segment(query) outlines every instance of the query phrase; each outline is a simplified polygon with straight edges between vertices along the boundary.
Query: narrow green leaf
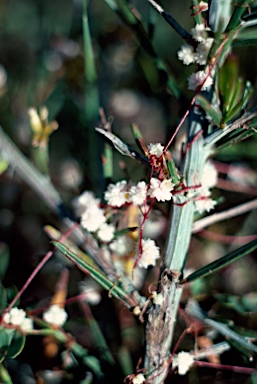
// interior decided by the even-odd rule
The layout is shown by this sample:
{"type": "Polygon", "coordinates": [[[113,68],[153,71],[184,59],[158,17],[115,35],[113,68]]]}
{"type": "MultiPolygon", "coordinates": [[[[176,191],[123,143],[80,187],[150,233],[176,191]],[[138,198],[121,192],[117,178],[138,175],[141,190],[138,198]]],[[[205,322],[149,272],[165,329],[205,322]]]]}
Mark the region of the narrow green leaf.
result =
{"type": "Polygon", "coordinates": [[[252,0],[237,0],[237,1],[233,3],[235,8],[231,18],[225,31],[225,33],[227,33],[234,30],[240,25],[242,16],[246,11],[248,7],[252,4],[252,0]]]}
{"type": "Polygon", "coordinates": [[[97,79],[97,75],[95,65],[94,55],[92,42],[91,35],[88,22],[87,3],[87,0],[83,0],[83,36],[84,50],[85,70],[85,74],[86,82],[90,84],[94,84],[95,83],[97,79]]]}
{"type": "Polygon", "coordinates": [[[229,327],[241,335],[245,337],[256,339],[257,339],[257,331],[252,329],[247,329],[243,327],[233,325],[229,327]]]}
{"type": "Polygon", "coordinates": [[[53,245],[62,253],[74,263],[79,268],[85,273],[89,275],[105,289],[109,291],[111,295],[116,298],[121,299],[128,307],[132,307],[131,306],[129,299],[125,291],[110,280],[101,272],[97,270],[82,259],[77,255],[70,251],[66,246],[59,242],[53,241],[53,245]]]}
{"type": "Polygon", "coordinates": [[[233,55],[229,55],[226,61],[218,73],[218,86],[219,94],[221,102],[221,109],[223,118],[225,118],[228,112],[232,108],[231,101],[234,97],[234,93],[237,89],[237,97],[238,93],[238,74],[239,70],[238,65],[238,59],[233,55]]]}
{"type": "Polygon", "coordinates": [[[220,126],[221,119],[221,115],[220,111],[217,112],[212,106],[212,105],[206,98],[199,94],[199,95],[196,96],[196,100],[199,105],[203,108],[207,115],[211,117],[215,125],[220,126]]]}
{"type": "Polygon", "coordinates": [[[228,112],[225,121],[224,119],[224,124],[236,116],[239,112],[245,109],[251,96],[253,92],[253,89],[250,82],[247,82],[246,86],[245,87],[244,93],[241,97],[240,94],[242,92],[242,88],[240,84],[238,82],[238,87],[239,89],[237,91],[237,86],[234,93],[234,97],[231,101],[231,108],[228,112]],[[237,100],[238,98],[239,100],[236,105],[234,105],[237,100]]]}
{"type": "Polygon", "coordinates": [[[253,251],[257,248],[257,240],[255,240],[251,242],[230,253],[219,259],[207,265],[191,274],[186,278],[182,280],[181,284],[187,283],[206,276],[223,268],[229,264],[237,260],[253,251]]]}
{"type": "Polygon", "coordinates": [[[233,40],[232,47],[232,48],[246,46],[252,45],[256,45],[257,43],[257,38],[253,38],[249,39],[237,39],[233,40]]]}
{"type": "Polygon", "coordinates": [[[137,152],[126,144],[117,136],[113,134],[113,133],[106,130],[105,129],[96,127],[95,130],[107,138],[113,145],[118,152],[119,152],[123,155],[128,156],[144,164],[149,166],[148,161],[148,159],[144,156],[137,152]]]}
{"type": "Polygon", "coordinates": [[[247,349],[245,350],[251,351],[256,353],[257,351],[257,346],[253,344],[244,337],[241,336],[236,332],[232,330],[226,325],[208,318],[204,312],[200,307],[197,301],[191,299],[187,306],[187,313],[190,315],[203,322],[217,331],[224,336],[228,340],[232,340],[237,343],[241,344],[241,347],[247,349]]]}
{"type": "Polygon", "coordinates": [[[104,361],[110,365],[115,365],[115,361],[108,346],[101,330],[98,324],[95,319],[92,317],[87,319],[87,323],[89,326],[96,348],[98,351],[100,360],[104,361]]]}
{"type": "Polygon", "coordinates": [[[175,185],[176,187],[179,183],[180,179],[178,175],[178,171],[177,170],[173,159],[171,158],[167,161],[167,165],[172,181],[175,185]]]}
{"type": "Polygon", "coordinates": [[[238,350],[241,354],[247,357],[248,361],[253,361],[253,353],[249,351],[244,347],[241,345],[241,341],[239,342],[232,339],[227,338],[227,342],[234,348],[238,350]]]}
{"type": "Polygon", "coordinates": [[[221,150],[228,147],[236,144],[246,139],[251,136],[255,133],[253,129],[252,130],[250,126],[250,129],[240,128],[236,130],[233,131],[219,141],[218,141],[216,145],[216,149],[221,150]]]}

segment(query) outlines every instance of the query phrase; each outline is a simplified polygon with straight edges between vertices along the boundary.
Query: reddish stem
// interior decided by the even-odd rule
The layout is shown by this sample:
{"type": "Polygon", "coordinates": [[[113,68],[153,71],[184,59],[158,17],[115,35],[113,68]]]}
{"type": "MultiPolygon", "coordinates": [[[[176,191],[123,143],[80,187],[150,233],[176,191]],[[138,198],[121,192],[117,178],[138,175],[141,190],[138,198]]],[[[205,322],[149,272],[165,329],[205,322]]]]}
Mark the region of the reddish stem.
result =
{"type": "Polygon", "coordinates": [[[235,366],[219,364],[215,364],[207,362],[200,361],[195,359],[194,364],[201,367],[205,367],[212,368],[220,370],[228,370],[234,372],[246,374],[252,374],[255,370],[254,368],[250,368],[244,367],[235,366]]]}
{"type": "Polygon", "coordinates": [[[195,91],[194,97],[193,97],[187,110],[183,116],[174,133],[168,143],[165,147],[163,151],[164,153],[166,152],[173,141],[179,130],[183,124],[187,117],[195,102],[196,98],[196,97],[200,92],[202,88],[207,80],[216,64],[225,44],[227,40],[227,36],[223,41],[221,45],[219,47],[216,53],[216,56],[213,61],[209,68],[208,72],[203,82],[202,83],[195,91]]]}
{"type": "MultiPolygon", "coordinates": [[[[45,264],[51,257],[53,254],[54,248],[54,246],[52,250],[47,252],[47,253],[41,261],[34,270],[25,283],[20,290],[16,295],[9,305],[5,310],[0,320],[0,324],[5,314],[9,312],[16,302],[27,288],[37,274],[45,264]]],[[[61,242],[67,238],[79,225],[78,223],[75,223],[66,233],[62,235],[59,241],[60,242],[61,242]]]]}
{"type": "Polygon", "coordinates": [[[237,236],[225,235],[206,230],[201,231],[197,234],[206,239],[227,244],[246,244],[256,239],[257,239],[257,233],[256,235],[242,236],[237,236]]]}

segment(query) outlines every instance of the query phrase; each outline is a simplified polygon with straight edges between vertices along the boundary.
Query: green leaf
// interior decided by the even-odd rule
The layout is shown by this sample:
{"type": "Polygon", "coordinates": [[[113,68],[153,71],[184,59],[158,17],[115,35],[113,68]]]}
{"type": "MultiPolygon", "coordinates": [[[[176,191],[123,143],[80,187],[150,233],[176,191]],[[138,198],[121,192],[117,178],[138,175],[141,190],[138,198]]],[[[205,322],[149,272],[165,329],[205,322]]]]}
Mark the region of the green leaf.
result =
{"type": "Polygon", "coordinates": [[[132,307],[131,306],[129,298],[124,290],[116,285],[116,283],[110,280],[101,272],[97,270],[80,257],[72,252],[64,245],[58,242],[53,241],[53,245],[62,253],[74,263],[79,268],[85,273],[89,275],[105,289],[109,291],[110,294],[116,298],[121,299],[128,307],[132,307]]]}
{"type": "Polygon", "coordinates": [[[251,136],[255,133],[254,130],[250,128],[251,129],[240,128],[235,130],[228,134],[219,141],[217,142],[216,147],[217,149],[221,150],[228,147],[236,144],[246,139],[251,136]]]}
{"type": "Polygon", "coordinates": [[[113,134],[113,133],[106,130],[105,129],[96,127],[95,130],[107,138],[113,145],[117,151],[123,155],[128,156],[144,164],[149,166],[148,159],[144,156],[137,152],[126,144],[117,136],[113,134]]]}
{"type": "Polygon", "coordinates": [[[189,275],[189,276],[182,280],[181,284],[187,283],[206,276],[221,269],[222,268],[248,254],[257,248],[257,240],[255,240],[251,242],[230,253],[219,259],[209,264],[189,275]]]}
{"type": "Polygon", "coordinates": [[[24,347],[26,340],[26,338],[24,334],[17,330],[16,329],[12,336],[12,339],[9,347],[8,350],[7,356],[11,358],[15,358],[16,357],[20,354],[24,347]]]}
{"type": "Polygon", "coordinates": [[[257,38],[253,38],[249,39],[235,39],[232,44],[232,46],[233,48],[238,47],[253,45],[256,45],[257,43],[257,38]]]}
{"type": "Polygon", "coordinates": [[[241,354],[246,356],[248,361],[253,361],[253,353],[249,351],[244,347],[241,344],[241,342],[235,341],[232,339],[227,339],[227,342],[234,348],[238,350],[241,354]]]}
{"type": "Polygon", "coordinates": [[[235,8],[234,7],[234,11],[230,20],[225,31],[225,33],[227,33],[234,30],[240,25],[242,16],[246,11],[248,7],[252,4],[252,1],[250,0],[237,0],[237,1],[233,3],[235,8]]]}
{"type": "Polygon", "coordinates": [[[202,310],[199,305],[195,300],[190,300],[190,301],[187,306],[187,313],[190,315],[203,322],[217,331],[224,336],[227,340],[231,340],[241,345],[241,347],[247,349],[245,350],[251,351],[256,353],[257,351],[257,346],[253,344],[244,337],[241,336],[236,332],[232,330],[226,325],[211,319],[208,317],[206,315],[202,310]]]}
{"type": "Polygon", "coordinates": [[[207,115],[209,115],[212,119],[214,124],[218,126],[218,127],[220,126],[221,118],[221,112],[219,111],[217,111],[213,108],[211,103],[203,96],[199,94],[196,96],[196,100],[199,105],[203,108],[207,115]]]}
{"type": "Polygon", "coordinates": [[[2,327],[0,329],[0,362],[2,362],[5,358],[7,356],[8,350],[11,340],[11,332],[8,331],[13,331],[14,333],[14,330],[7,330],[2,327]]]}
{"type": "Polygon", "coordinates": [[[227,114],[225,119],[223,120],[224,124],[236,116],[241,110],[245,109],[251,96],[253,92],[253,89],[249,81],[248,83],[247,81],[243,95],[241,96],[242,87],[241,85],[242,83],[239,78],[237,85],[235,93],[234,91],[234,96],[231,100],[231,107],[227,114]],[[237,103],[237,98],[239,98],[239,100],[237,103]]]}
{"type": "Polygon", "coordinates": [[[168,159],[167,161],[167,165],[172,181],[175,185],[176,187],[179,183],[180,179],[178,175],[178,172],[175,165],[174,160],[170,157],[169,161],[168,159]]]}

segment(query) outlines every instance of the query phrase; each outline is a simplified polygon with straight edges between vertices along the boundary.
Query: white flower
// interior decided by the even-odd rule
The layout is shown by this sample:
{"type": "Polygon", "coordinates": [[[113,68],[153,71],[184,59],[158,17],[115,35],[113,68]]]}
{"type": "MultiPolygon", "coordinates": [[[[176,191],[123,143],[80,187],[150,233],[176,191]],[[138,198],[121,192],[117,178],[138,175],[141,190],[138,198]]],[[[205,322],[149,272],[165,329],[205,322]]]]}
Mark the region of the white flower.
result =
{"type": "Polygon", "coordinates": [[[20,325],[20,326],[23,330],[27,332],[32,330],[33,328],[33,322],[31,318],[26,318],[28,317],[24,318],[21,324],[20,325]]]}
{"type": "Polygon", "coordinates": [[[102,298],[99,292],[99,287],[93,280],[91,281],[81,281],[79,284],[79,289],[82,294],[84,294],[84,297],[85,301],[92,305],[96,305],[99,304],[102,298]]]}
{"type": "Polygon", "coordinates": [[[201,184],[202,188],[211,188],[215,186],[217,182],[218,174],[216,169],[213,164],[209,161],[207,161],[204,166],[201,180],[201,184]]]}
{"type": "Polygon", "coordinates": [[[156,294],[158,293],[155,291],[153,292],[152,293],[152,302],[156,305],[162,305],[164,300],[164,298],[162,294],[160,293],[156,294]]]}
{"type": "Polygon", "coordinates": [[[174,187],[174,185],[171,180],[171,179],[160,181],[159,179],[155,178],[151,178],[150,181],[150,187],[148,193],[151,196],[149,197],[156,198],[158,202],[159,201],[167,201],[171,200],[172,196],[171,190],[172,191],[174,187]]]}
{"type": "Polygon", "coordinates": [[[205,40],[207,36],[206,35],[206,31],[210,29],[205,28],[205,25],[203,24],[196,24],[195,28],[192,28],[191,31],[192,36],[196,41],[201,42],[205,40]]]}
{"type": "Polygon", "coordinates": [[[204,72],[206,71],[199,71],[197,72],[192,74],[188,79],[188,89],[191,90],[195,90],[200,86],[201,86],[201,90],[206,90],[209,86],[213,84],[213,79],[204,72]],[[203,83],[204,81],[204,85],[203,83]]]}
{"type": "Polygon", "coordinates": [[[155,243],[152,239],[148,239],[146,240],[142,240],[142,253],[141,257],[138,262],[138,266],[144,268],[148,268],[151,264],[153,267],[156,263],[156,261],[160,256],[159,246],[158,248],[155,243]]]}
{"type": "Polygon", "coordinates": [[[134,242],[130,237],[126,236],[120,236],[112,242],[109,246],[110,248],[116,255],[121,256],[125,256],[130,254],[133,250],[135,245],[134,246],[134,242]]]}
{"type": "Polygon", "coordinates": [[[145,382],[145,378],[143,374],[141,373],[140,373],[135,376],[134,377],[132,380],[132,383],[135,384],[143,384],[145,382]]]}
{"type": "Polygon", "coordinates": [[[211,200],[213,199],[207,197],[203,197],[198,200],[195,201],[195,210],[200,214],[204,213],[205,211],[209,212],[210,210],[214,209],[215,205],[217,204],[215,200],[211,200]]]}
{"type": "Polygon", "coordinates": [[[13,325],[20,326],[22,322],[25,318],[26,316],[26,312],[22,309],[18,309],[17,307],[13,307],[4,317],[4,322],[8,323],[13,325]]]}
{"type": "Polygon", "coordinates": [[[154,144],[150,143],[147,148],[148,148],[149,152],[151,155],[155,155],[157,158],[161,156],[162,156],[163,152],[164,146],[163,146],[159,143],[154,144]]]}
{"type": "Polygon", "coordinates": [[[97,231],[106,220],[106,218],[104,215],[104,210],[95,205],[90,205],[92,206],[88,206],[84,212],[81,217],[81,223],[82,227],[91,232],[93,232],[97,231]]]}
{"type": "Polygon", "coordinates": [[[129,199],[133,204],[138,205],[143,205],[146,199],[147,193],[147,187],[145,182],[143,181],[140,182],[136,185],[138,186],[133,186],[130,188],[129,195],[129,199]]]}
{"type": "Polygon", "coordinates": [[[205,65],[207,60],[210,49],[214,40],[213,38],[208,38],[199,43],[196,49],[195,59],[196,63],[200,64],[201,65],[205,65]]]}
{"type": "Polygon", "coordinates": [[[124,180],[114,184],[110,184],[107,189],[107,190],[104,195],[104,197],[107,202],[107,204],[116,207],[120,207],[126,203],[127,202],[128,202],[129,197],[128,192],[126,188],[128,183],[124,180]]]}
{"type": "Polygon", "coordinates": [[[178,367],[178,374],[180,375],[184,375],[187,373],[191,366],[194,362],[194,356],[187,352],[182,351],[173,357],[172,366],[175,370],[176,367],[178,367]]]}
{"type": "Polygon", "coordinates": [[[31,319],[26,317],[26,313],[23,309],[19,309],[16,307],[14,307],[5,315],[3,320],[4,320],[5,323],[21,327],[24,331],[28,331],[32,329],[33,329],[33,323],[31,319]]]}
{"type": "Polygon", "coordinates": [[[183,61],[183,64],[188,65],[195,62],[195,55],[193,47],[187,44],[183,45],[182,45],[180,50],[179,50],[177,54],[179,60],[183,61]]]}
{"type": "Polygon", "coordinates": [[[98,206],[100,205],[100,199],[96,198],[94,194],[90,191],[84,191],[80,196],[74,199],[73,204],[76,211],[77,215],[81,216],[85,209],[93,205],[98,206]]]}
{"type": "Polygon", "coordinates": [[[62,326],[66,321],[68,316],[66,311],[64,310],[66,309],[61,308],[57,305],[54,304],[49,307],[47,311],[43,313],[43,320],[52,325],[58,326],[62,326]]]}
{"type": "Polygon", "coordinates": [[[209,8],[208,3],[203,1],[200,1],[198,5],[202,13],[203,12],[204,12],[208,10],[209,8]]]}
{"type": "Polygon", "coordinates": [[[115,227],[112,225],[106,224],[108,223],[103,223],[98,230],[97,235],[100,240],[104,242],[110,242],[114,237],[115,227]]]}

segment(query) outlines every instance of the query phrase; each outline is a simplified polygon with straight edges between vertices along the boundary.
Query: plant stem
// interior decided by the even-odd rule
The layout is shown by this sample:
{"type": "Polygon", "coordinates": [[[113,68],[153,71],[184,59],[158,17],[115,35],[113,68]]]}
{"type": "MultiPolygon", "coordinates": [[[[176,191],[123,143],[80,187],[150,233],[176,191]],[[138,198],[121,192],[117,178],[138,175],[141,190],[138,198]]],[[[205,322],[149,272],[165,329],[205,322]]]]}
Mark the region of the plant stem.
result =
{"type": "MultiPolygon", "coordinates": [[[[159,384],[163,383],[168,372],[170,361],[170,349],[172,344],[175,326],[182,289],[179,283],[186,259],[187,252],[190,241],[194,210],[193,201],[190,201],[184,193],[175,200],[171,213],[170,227],[160,281],[159,289],[163,297],[163,302],[161,306],[157,305],[153,305],[149,310],[146,328],[146,349],[144,366],[147,373],[147,383],[152,384],[159,384]]],[[[185,178],[184,181],[186,186],[198,185],[200,181],[203,167],[208,154],[204,148],[204,141],[202,135],[198,133],[202,130],[201,117],[198,109],[194,107],[191,112],[190,117],[191,120],[188,135],[188,141],[186,144],[187,151],[181,168],[181,172],[185,178]]]]}

